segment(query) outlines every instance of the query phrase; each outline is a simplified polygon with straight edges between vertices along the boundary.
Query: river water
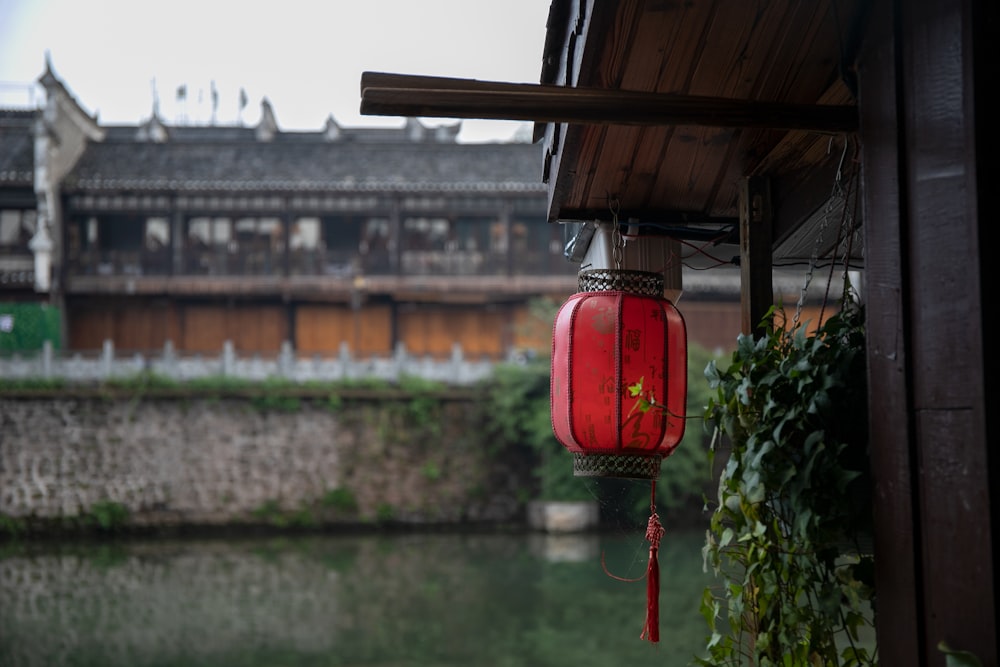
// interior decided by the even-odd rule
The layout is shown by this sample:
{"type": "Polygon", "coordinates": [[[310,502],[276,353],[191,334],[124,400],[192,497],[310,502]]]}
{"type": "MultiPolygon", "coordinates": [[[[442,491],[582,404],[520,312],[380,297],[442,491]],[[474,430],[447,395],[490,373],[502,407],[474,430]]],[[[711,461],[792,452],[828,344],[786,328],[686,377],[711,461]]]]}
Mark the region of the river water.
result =
{"type": "Polygon", "coordinates": [[[133,540],[96,543],[0,544],[0,667],[356,667],[586,667],[631,666],[683,667],[702,649],[708,630],[698,608],[702,593],[711,580],[702,570],[703,533],[666,534],[661,544],[660,643],[640,640],[646,609],[645,581],[620,582],[602,568],[602,553],[609,572],[627,579],[644,575],[649,550],[642,530],[631,532],[562,536],[531,533],[423,533],[301,536],[248,539],[133,540]]]}

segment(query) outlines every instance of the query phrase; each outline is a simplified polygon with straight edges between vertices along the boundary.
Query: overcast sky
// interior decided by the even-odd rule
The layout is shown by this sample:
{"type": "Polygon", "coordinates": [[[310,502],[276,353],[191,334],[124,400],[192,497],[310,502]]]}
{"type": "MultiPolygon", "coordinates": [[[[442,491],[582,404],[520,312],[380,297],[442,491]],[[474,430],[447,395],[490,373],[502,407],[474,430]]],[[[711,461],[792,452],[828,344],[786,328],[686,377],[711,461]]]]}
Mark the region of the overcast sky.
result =
{"type": "MultiPolygon", "coordinates": [[[[43,72],[48,51],[56,73],[88,112],[98,114],[100,122],[134,124],[150,118],[155,92],[161,116],[168,122],[208,123],[212,117],[212,82],[217,92],[216,123],[256,125],[262,98],[269,98],[281,130],[320,130],[331,114],[341,126],[402,126],[402,118],[360,115],[360,80],[363,70],[533,83],[539,82],[549,0],[170,0],[0,0],[0,107],[23,107],[39,101],[39,93],[28,90],[43,72]],[[240,116],[240,89],[245,89],[248,103],[240,116]],[[180,87],[187,89],[184,100],[177,98],[180,87]]],[[[462,120],[461,141],[508,140],[528,123],[462,120]]],[[[427,125],[452,124],[456,119],[425,119],[427,125]]]]}

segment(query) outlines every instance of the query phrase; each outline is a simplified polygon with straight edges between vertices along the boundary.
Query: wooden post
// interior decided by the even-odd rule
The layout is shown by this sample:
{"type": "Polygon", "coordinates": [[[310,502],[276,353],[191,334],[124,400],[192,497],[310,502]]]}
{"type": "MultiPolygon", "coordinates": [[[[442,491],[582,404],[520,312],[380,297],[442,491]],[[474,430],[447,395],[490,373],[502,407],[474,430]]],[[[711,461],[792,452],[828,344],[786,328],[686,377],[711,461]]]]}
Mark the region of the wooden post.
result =
{"type": "Polygon", "coordinates": [[[773,304],[772,265],[772,211],[769,180],[765,177],[751,177],[742,180],[740,196],[740,257],[741,279],[741,331],[747,335],[754,335],[767,311],[773,304]]]}

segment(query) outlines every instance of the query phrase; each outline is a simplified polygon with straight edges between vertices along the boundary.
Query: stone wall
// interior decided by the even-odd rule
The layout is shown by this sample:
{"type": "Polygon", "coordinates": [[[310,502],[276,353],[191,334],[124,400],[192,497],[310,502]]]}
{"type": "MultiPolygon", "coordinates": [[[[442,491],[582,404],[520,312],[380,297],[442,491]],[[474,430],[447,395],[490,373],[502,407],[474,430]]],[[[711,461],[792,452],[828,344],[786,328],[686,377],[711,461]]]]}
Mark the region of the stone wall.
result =
{"type": "Polygon", "coordinates": [[[250,398],[69,396],[0,398],[0,516],[29,521],[93,515],[97,508],[118,504],[128,509],[128,523],[136,526],[311,522],[323,524],[507,522],[520,519],[531,478],[529,462],[494,451],[482,442],[473,401],[466,399],[335,400],[316,398],[269,405],[250,398]]]}

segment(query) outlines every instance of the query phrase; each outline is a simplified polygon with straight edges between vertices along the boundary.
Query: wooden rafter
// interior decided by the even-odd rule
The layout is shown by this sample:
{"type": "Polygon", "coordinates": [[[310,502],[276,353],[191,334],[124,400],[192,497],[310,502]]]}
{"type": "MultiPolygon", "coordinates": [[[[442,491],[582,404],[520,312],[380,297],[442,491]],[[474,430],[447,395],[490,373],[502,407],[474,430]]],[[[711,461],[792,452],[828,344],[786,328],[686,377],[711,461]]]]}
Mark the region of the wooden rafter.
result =
{"type": "Polygon", "coordinates": [[[364,72],[361,79],[361,113],[367,115],[508,120],[588,124],[665,125],[802,130],[830,133],[852,132],[858,129],[857,112],[855,106],[787,104],[610,89],[585,88],[371,72],[364,72]]]}

